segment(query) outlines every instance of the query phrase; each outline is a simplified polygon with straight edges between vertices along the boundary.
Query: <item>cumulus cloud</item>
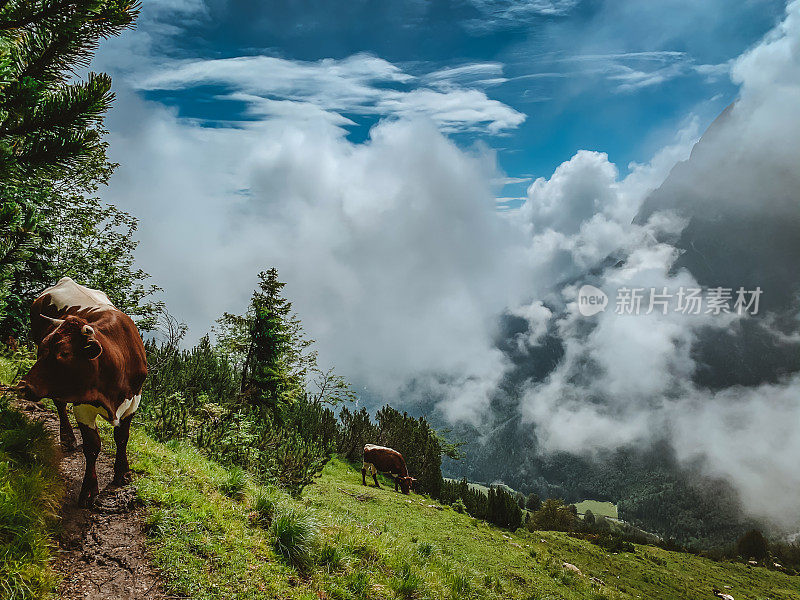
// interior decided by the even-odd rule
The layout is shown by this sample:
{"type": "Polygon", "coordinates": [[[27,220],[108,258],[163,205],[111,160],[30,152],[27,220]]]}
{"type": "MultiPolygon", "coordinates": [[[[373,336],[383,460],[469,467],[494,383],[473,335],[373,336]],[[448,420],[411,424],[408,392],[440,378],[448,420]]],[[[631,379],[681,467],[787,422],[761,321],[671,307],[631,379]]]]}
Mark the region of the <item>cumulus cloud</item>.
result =
{"type": "Polygon", "coordinates": [[[478,419],[505,368],[505,357],[492,346],[496,315],[524,298],[523,259],[514,251],[523,244],[523,231],[495,212],[492,180],[498,176],[492,153],[461,151],[429,121],[386,122],[374,128],[367,143],[351,144],[340,128],[323,122],[265,121],[243,128],[206,128],[187,122],[132,95],[120,95],[119,121],[112,120],[112,157],[121,163],[107,197],[137,213],[143,220],[140,260],[165,287],[166,300],[192,327],[193,339],[202,334],[223,310],[242,311],[259,270],[274,264],[289,283],[287,290],[307,328],[317,340],[323,361],[335,363],[347,376],[378,394],[393,394],[412,379],[429,384],[442,403],[441,408],[451,419],[478,419]]]}
{"type": "MultiPolygon", "coordinates": [[[[327,356],[334,356],[354,377],[383,392],[398,388],[411,377],[466,376],[464,382],[453,387],[473,387],[476,379],[497,378],[502,372],[502,360],[490,341],[496,315],[522,295],[521,260],[513,251],[522,243],[522,232],[495,212],[490,180],[495,172],[492,156],[464,154],[429,123],[405,121],[378,125],[366,144],[353,145],[335,131],[301,130],[294,127],[275,130],[255,150],[249,161],[251,188],[246,207],[250,229],[242,234],[257,243],[260,255],[269,256],[292,283],[292,294],[308,328],[320,341],[327,356]]],[[[475,417],[472,400],[462,418],[475,417]]]]}

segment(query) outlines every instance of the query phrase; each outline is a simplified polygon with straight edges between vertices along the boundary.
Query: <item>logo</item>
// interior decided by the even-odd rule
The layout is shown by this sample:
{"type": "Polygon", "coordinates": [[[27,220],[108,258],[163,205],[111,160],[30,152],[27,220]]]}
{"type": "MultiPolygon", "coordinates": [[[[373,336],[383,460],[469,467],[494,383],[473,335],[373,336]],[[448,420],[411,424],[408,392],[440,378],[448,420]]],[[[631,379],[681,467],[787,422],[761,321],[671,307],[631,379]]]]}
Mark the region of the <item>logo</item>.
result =
{"type": "Polygon", "coordinates": [[[581,315],[586,316],[592,316],[604,310],[608,304],[608,296],[601,290],[591,285],[583,285],[580,289],[578,295],[578,309],[581,315]]]}

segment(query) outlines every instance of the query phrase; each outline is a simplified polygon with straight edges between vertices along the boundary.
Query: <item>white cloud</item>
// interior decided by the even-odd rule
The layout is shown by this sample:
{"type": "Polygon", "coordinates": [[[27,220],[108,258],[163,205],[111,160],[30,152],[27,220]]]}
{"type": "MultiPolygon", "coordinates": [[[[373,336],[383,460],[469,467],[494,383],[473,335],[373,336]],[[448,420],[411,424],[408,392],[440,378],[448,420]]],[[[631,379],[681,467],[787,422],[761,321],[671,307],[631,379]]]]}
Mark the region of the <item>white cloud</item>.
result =
{"type": "MultiPolygon", "coordinates": [[[[205,84],[223,85],[237,90],[228,96],[250,103],[252,111],[265,116],[287,117],[287,102],[299,103],[307,114],[314,106],[318,111],[330,113],[326,120],[343,124],[341,113],[400,117],[428,117],[447,132],[468,131],[484,131],[495,134],[518,127],[525,119],[525,115],[498,101],[488,98],[483,91],[457,86],[456,81],[471,72],[486,71],[487,65],[472,65],[433,73],[428,77],[438,88],[411,87],[417,79],[385,60],[367,54],[358,54],[342,60],[326,59],[314,62],[295,61],[267,56],[253,56],[222,59],[182,61],[165,64],[140,76],[136,84],[141,90],[178,90],[205,84]]],[[[491,72],[495,72],[498,66],[490,65],[491,72]]]]}
{"type": "Polygon", "coordinates": [[[468,29],[479,33],[520,26],[532,21],[544,18],[563,16],[578,4],[577,0],[468,0],[481,14],[481,18],[469,20],[465,24],[468,29]]]}
{"type": "Polygon", "coordinates": [[[513,309],[508,312],[513,315],[525,319],[527,326],[527,333],[519,335],[517,341],[522,349],[525,345],[534,346],[538,345],[541,339],[547,331],[548,324],[553,315],[552,311],[548,308],[539,300],[527,304],[513,309]]]}
{"type": "Polygon", "coordinates": [[[498,101],[487,98],[484,92],[476,90],[452,90],[445,93],[426,89],[417,89],[406,93],[396,92],[386,92],[383,97],[377,104],[378,113],[395,115],[399,117],[410,117],[427,116],[437,123],[443,131],[454,132],[461,130],[479,131],[484,129],[491,134],[497,134],[505,130],[514,129],[524,121],[525,116],[498,101]]]}
{"type": "Polygon", "coordinates": [[[766,94],[777,87],[786,91],[785,87],[796,88],[800,79],[800,2],[793,0],[787,6],[785,19],[769,32],[762,41],[735,61],[732,72],[733,81],[741,85],[744,99],[748,100],[750,94],[761,95],[766,94]]]}
{"type": "MultiPolygon", "coordinates": [[[[796,400],[800,395],[800,381],[796,375],[781,382],[714,392],[697,387],[691,380],[697,365],[690,350],[704,329],[735,330],[739,317],[683,314],[617,315],[611,309],[585,319],[573,309],[578,284],[563,288],[568,311],[551,324],[566,346],[562,362],[544,381],[530,384],[521,408],[524,419],[536,425],[537,439],[549,449],[582,452],[647,442],[653,435],[670,434],[679,459],[700,462],[709,474],[725,477],[735,485],[750,514],[792,527],[800,520],[797,496],[800,489],[800,470],[791,459],[800,447],[800,419],[796,400]]],[[[789,3],[785,20],[760,43],[733,62],[732,75],[741,88],[741,98],[726,117],[718,121],[692,152],[692,161],[700,166],[696,172],[677,168],[672,189],[678,206],[688,197],[691,211],[718,220],[752,214],[765,215],[777,222],[798,223],[796,191],[800,188],[795,166],[800,163],[800,124],[794,107],[800,105],[800,2],[789,3]]],[[[674,146],[665,148],[647,165],[636,165],[622,182],[604,154],[581,152],[557,168],[552,178],[534,181],[521,214],[530,221],[542,273],[580,273],[612,249],[625,263],[585,276],[613,299],[619,286],[650,288],[698,287],[686,270],[672,271],[679,252],[653,234],[656,228],[678,234],[687,222],[667,213],[655,213],[644,226],[629,223],[649,191],[684,153],[696,135],[696,124],[690,122],[674,146]]],[[[753,249],[753,261],[781,260],[769,254],[769,248],[753,249]]],[[[763,261],[764,277],[772,265],[763,261]]]]}
{"type": "Polygon", "coordinates": [[[489,77],[492,80],[497,80],[503,76],[503,64],[495,62],[480,62],[478,63],[471,63],[455,67],[447,67],[427,74],[422,78],[426,81],[434,85],[450,85],[456,82],[466,82],[482,81],[489,77]]]}
{"type": "Polygon", "coordinates": [[[710,474],[728,479],[735,483],[744,503],[752,513],[779,525],[800,523],[800,473],[796,458],[800,452],[800,406],[797,401],[800,396],[800,378],[796,376],[778,384],[767,384],[753,388],[733,388],[710,394],[697,393],[671,407],[670,420],[674,423],[675,447],[679,458],[688,461],[700,460],[710,474]]]}
{"type": "Polygon", "coordinates": [[[513,251],[524,244],[523,232],[495,211],[492,181],[497,175],[492,154],[465,154],[428,122],[407,120],[377,125],[366,144],[354,144],[344,139],[342,129],[323,122],[271,121],[255,123],[245,129],[206,128],[177,118],[172,112],[122,92],[111,125],[112,158],[121,163],[107,196],[142,218],[140,261],[164,287],[167,305],[191,326],[193,340],[200,336],[223,311],[243,311],[259,270],[277,265],[307,330],[317,339],[323,362],[334,363],[346,376],[380,394],[394,394],[412,378],[442,394],[441,410],[454,419],[478,419],[504,371],[504,356],[492,346],[496,317],[507,306],[521,303],[524,285],[522,258],[513,251]]]}
{"type": "Polygon", "coordinates": [[[531,177],[502,177],[495,180],[494,181],[499,184],[504,186],[513,184],[524,183],[531,181],[531,177]]]}
{"type": "MultiPolygon", "coordinates": [[[[491,347],[496,315],[523,293],[521,259],[512,252],[523,243],[522,231],[495,213],[490,181],[495,172],[491,156],[471,156],[461,151],[425,122],[405,121],[378,125],[367,144],[355,145],[330,132],[289,128],[272,131],[250,158],[251,190],[249,226],[241,235],[255,242],[261,253],[275,263],[292,283],[292,294],[307,326],[318,339],[324,352],[360,381],[382,391],[395,390],[413,377],[464,377],[463,386],[485,388],[475,381],[496,380],[503,373],[499,353],[491,347]]],[[[459,418],[473,418],[477,409],[471,408],[459,418]]]]}

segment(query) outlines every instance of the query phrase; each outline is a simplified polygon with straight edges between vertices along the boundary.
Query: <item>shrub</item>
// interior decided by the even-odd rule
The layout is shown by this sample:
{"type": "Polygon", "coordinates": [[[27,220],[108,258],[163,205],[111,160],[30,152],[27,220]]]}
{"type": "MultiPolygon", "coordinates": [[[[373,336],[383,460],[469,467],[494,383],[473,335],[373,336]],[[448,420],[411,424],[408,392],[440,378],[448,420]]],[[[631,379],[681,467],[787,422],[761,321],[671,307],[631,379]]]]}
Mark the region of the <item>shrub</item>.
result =
{"type": "Polygon", "coordinates": [[[751,558],[757,560],[762,560],[766,558],[769,550],[767,541],[761,532],[755,529],[747,532],[738,539],[736,543],[736,553],[744,558],[751,558]]]}
{"type": "Polygon", "coordinates": [[[527,526],[530,531],[542,530],[543,531],[569,531],[573,529],[577,522],[577,518],[572,509],[564,505],[562,500],[550,498],[543,502],[541,508],[532,514],[528,522],[527,526]]]}
{"type": "Polygon", "coordinates": [[[528,511],[533,512],[537,511],[541,508],[542,502],[538,495],[534,493],[528,495],[526,500],[525,507],[528,511]]]}
{"type": "Polygon", "coordinates": [[[269,442],[270,450],[269,455],[269,474],[295,498],[299,498],[303,488],[312,482],[322,470],[330,457],[330,453],[327,447],[304,437],[305,435],[299,426],[297,429],[279,429],[273,435],[273,439],[269,442]]]}
{"type": "Polygon", "coordinates": [[[317,523],[310,515],[296,508],[292,507],[278,513],[273,521],[271,530],[273,537],[273,547],[276,553],[288,563],[300,570],[304,570],[310,565],[314,544],[317,534],[317,523]]]}
{"type": "Polygon", "coordinates": [[[229,469],[224,480],[218,486],[221,493],[231,498],[239,500],[243,498],[247,483],[247,473],[241,467],[235,466],[229,469]]]}

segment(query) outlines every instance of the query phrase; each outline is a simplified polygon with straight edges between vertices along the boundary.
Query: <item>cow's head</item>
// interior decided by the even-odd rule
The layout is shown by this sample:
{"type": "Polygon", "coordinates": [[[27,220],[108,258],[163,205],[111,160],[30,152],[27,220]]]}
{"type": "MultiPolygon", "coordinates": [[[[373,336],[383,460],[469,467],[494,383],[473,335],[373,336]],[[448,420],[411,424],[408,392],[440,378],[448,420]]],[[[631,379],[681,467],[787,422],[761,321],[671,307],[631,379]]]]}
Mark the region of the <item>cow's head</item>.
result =
{"type": "Polygon", "coordinates": [[[58,398],[67,397],[81,392],[92,379],[91,375],[97,371],[96,359],[102,354],[102,347],[96,337],[94,329],[82,318],[75,316],[68,316],[64,319],[44,318],[52,322],[50,333],[43,339],[38,348],[37,361],[19,385],[28,399],[37,400],[44,397],[58,398]]]}
{"type": "Polygon", "coordinates": [[[416,479],[412,477],[408,476],[406,477],[400,477],[398,478],[400,486],[402,493],[408,495],[413,488],[416,479]]]}

